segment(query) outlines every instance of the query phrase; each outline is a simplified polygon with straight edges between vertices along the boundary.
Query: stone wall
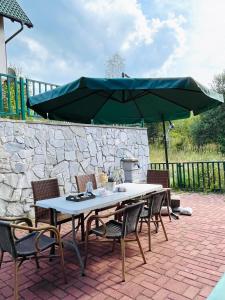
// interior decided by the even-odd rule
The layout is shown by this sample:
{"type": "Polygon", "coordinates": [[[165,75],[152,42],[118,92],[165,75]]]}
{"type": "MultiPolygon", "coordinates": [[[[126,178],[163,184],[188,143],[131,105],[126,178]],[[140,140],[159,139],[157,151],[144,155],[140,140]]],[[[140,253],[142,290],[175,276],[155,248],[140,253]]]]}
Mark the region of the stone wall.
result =
{"type": "Polygon", "coordinates": [[[149,150],[146,130],[141,128],[115,127],[87,125],[83,126],[76,124],[57,122],[52,123],[15,121],[0,119],[0,215],[18,215],[29,214],[31,210],[29,205],[33,202],[32,198],[31,181],[52,177],[57,177],[59,181],[61,193],[68,193],[76,191],[75,175],[80,174],[98,172],[103,168],[107,171],[110,166],[115,167],[120,167],[120,158],[133,156],[138,158],[144,175],[147,169],[149,158],[149,150]]]}

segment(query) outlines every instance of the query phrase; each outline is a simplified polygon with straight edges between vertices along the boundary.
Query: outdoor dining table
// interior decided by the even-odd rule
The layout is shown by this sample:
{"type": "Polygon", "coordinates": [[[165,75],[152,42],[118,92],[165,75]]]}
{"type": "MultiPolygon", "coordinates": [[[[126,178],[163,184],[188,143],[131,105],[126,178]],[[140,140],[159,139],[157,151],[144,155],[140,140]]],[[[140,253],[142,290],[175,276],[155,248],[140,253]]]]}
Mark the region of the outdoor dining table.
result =
{"type": "Polygon", "coordinates": [[[66,200],[66,195],[64,196],[38,201],[37,200],[36,205],[42,208],[46,208],[51,210],[51,219],[52,225],[56,225],[56,212],[71,214],[72,218],[72,239],[73,240],[69,241],[75,250],[77,257],[81,270],[81,274],[84,275],[84,266],[78,246],[76,238],[75,227],[75,216],[84,213],[88,213],[91,211],[98,209],[106,208],[131,199],[145,195],[152,192],[158,191],[162,189],[162,185],[156,184],[144,184],[128,183],[124,183],[119,185],[120,187],[124,187],[126,191],[124,192],[115,192],[107,193],[104,195],[99,195],[98,190],[94,191],[97,196],[93,199],[87,200],[79,202],[75,202],[66,200]]]}

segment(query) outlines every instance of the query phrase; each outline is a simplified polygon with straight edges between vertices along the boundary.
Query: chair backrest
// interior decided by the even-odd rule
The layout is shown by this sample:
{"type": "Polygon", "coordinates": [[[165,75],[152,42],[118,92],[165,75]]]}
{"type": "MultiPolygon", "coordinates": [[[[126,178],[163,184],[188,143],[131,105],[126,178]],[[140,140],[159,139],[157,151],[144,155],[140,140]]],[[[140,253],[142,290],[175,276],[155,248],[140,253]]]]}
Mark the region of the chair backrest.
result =
{"type": "Polygon", "coordinates": [[[138,203],[132,204],[125,207],[123,214],[122,234],[122,237],[124,237],[129,234],[135,232],[137,229],[138,224],[140,216],[144,202],[140,202],[138,203]]]}
{"type": "Polygon", "coordinates": [[[88,175],[83,175],[75,176],[77,187],[78,192],[85,192],[86,190],[86,186],[87,182],[92,182],[93,188],[93,189],[97,189],[97,184],[95,174],[90,174],[88,175]]]}
{"type": "MultiPolygon", "coordinates": [[[[50,179],[43,180],[37,181],[33,181],[31,182],[33,193],[34,202],[35,204],[37,200],[38,201],[45,199],[48,199],[53,198],[61,196],[60,195],[59,187],[57,178],[52,178],[50,179]]],[[[48,218],[50,223],[50,211],[51,210],[42,208],[36,207],[35,208],[35,219],[36,223],[45,221],[45,223],[48,218]]]]}
{"type": "Polygon", "coordinates": [[[162,188],[169,188],[169,170],[148,170],[147,173],[147,183],[152,184],[160,184],[164,187],[162,188]]]}
{"type": "Polygon", "coordinates": [[[14,258],[16,258],[17,255],[14,241],[10,225],[10,223],[5,221],[0,221],[0,250],[4,252],[8,252],[14,258]]]}
{"type": "Polygon", "coordinates": [[[167,190],[164,190],[160,191],[148,194],[141,199],[147,201],[148,209],[148,216],[151,217],[155,215],[159,215],[161,211],[161,208],[167,196],[167,190]]]}

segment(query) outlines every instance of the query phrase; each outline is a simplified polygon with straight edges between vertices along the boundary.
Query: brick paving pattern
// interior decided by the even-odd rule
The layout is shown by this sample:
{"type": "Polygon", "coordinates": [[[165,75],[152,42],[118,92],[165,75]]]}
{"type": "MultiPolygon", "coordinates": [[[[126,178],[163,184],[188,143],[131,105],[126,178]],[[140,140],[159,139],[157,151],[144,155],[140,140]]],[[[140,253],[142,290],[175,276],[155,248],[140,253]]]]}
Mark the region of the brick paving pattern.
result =
{"type": "MultiPolygon", "coordinates": [[[[180,194],[181,206],[190,206],[193,210],[193,216],[181,216],[179,220],[173,220],[169,222],[168,217],[164,217],[165,226],[170,240],[165,242],[161,227],[158,234],[153,234],[152,243],[152,252],[148,252],[147,227],[143,225],[143,231],[140,236],[148,264],[143,265],[136,243],[128,243],[126,249],[126,283],[121,283],[121,271],[120,250],[119,243],[112,254],[110,244],[97,241],[91,244],[87,269],[85,277],[80,276],[80,272],[76,262],[75,254],[69,249],[65,249],[67,284],[63,282],[60,266],[57,259],[50,262],[46,260],[40,260],[41,268],[37,270],[34,262],[25,262],[21,267],[19,281],[21,299],[30,300],[44,299],[53,300],[62,299],[66,300],[79,299],[83,300],[94,299],[98,300],[105,299],[135,299],[139,300],[144,299],[162,300],[166,299],[177,300],[193,299],[198,300],[206,299],[211,291],[225,271],[225,197],[222,195],[208,194],[180,194]]],[[[0,300],[13,299],[13,265],[9,263],[3,263],[0,273],[0,300]]]]}

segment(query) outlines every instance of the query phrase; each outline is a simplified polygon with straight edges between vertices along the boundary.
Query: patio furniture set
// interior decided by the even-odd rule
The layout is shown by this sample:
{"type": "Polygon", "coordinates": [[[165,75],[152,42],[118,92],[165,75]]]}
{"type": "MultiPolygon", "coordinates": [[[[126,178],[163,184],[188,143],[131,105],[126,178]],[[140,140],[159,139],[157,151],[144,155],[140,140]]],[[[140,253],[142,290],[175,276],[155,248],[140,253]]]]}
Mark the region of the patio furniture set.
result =
{"type": "Polygon", "coordinates": [[[76,201],[69,201],[72,197],[60,196],[58,181],[54,178],[32,182],[32,186],[34,199],[35,219],[35,227],[33,227],[31,220],[25,217],[20,217],[8,218],[0,217],[0,268],[3,261],[4,253],[9,253],[14,261],[14,274],[15,278],[14,293],[15,299],[19,299],[18,288],[18,272],[19,268],[24,261],[28,259],[34,259],[39,269],[39,258],[52,258],[59,255],[65,283],[67,282],[65,271],[63,248],[68,244],[74,249],[83,275],[87,266],[89,244],[100,239],[94,240],[89,238],[91,234],[105,239],[103,240],[112,242],[112,251],[118,241],[121,247],[122,267],[122,281],[125,281],[125,243],[136,240],[144,263],[146,263],[145,257],[138,234],[142,229],[143,223],[147,223],[148,229],[149,250],[150,252],[152,247],[151,242],[151,225],[153,223],[157,234],[160,223],[167,241],[168,239],[161,215],[161,208],[164,203],[169,203],[169,189],[164,188],[161,184],[150,183],[150,174],[148,171],[147,184],[124,183],[119,185],[121,192],[117,191],[113,192],[100,193],[97,187],[95,175],[88,175],[76,176],[76,180],[78,192],[85,192],[86,186],[88,182],[92,182],[94,192],[96,196],[79,202],[75,196],[76,201]],[[73,223],[70,233],[60,234],[62,224],[69,221],[73,223]],[[17,230],[27,231],[29,233],[21,237],[21,231],[18,238],[17,230]],[[84,258],[82,258],[79,248],[84,244],[84,258]],[[41,254],[48,249],[51,249],[48,256],[41,254]],[[81,242],[77,238],[77,233],[80,228],[80,232],[81,242]],[[37,227],[37,223],[44,223],[48,225],[37,227]],[[66,238],[71,232],[73,237],[66,238]],[[56,246],[60,254],[56,255],[56,246]]]}

